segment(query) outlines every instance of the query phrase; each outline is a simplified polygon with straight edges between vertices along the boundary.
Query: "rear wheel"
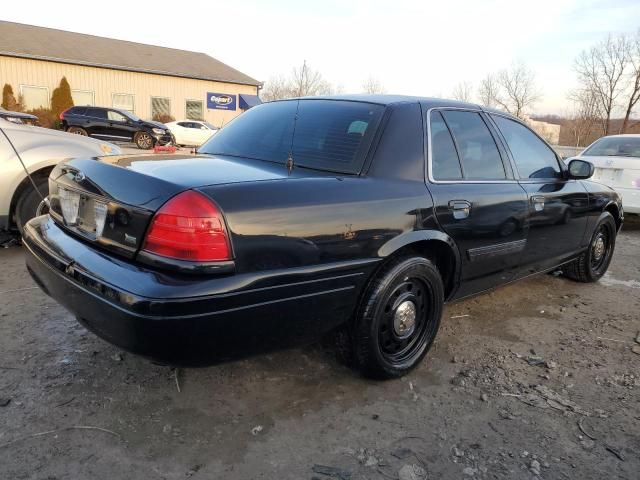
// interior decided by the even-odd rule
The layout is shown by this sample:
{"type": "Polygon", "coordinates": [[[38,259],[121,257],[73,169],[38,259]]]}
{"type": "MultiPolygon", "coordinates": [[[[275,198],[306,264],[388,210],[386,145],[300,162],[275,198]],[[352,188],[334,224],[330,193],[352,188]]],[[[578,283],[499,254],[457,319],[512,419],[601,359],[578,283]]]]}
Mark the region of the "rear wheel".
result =
{"type": "Polygon", "coordinates": [[[17,200],[15,212],[15,218],[17,226],[21,234],[23,233],[24,225],[31,219],[35,217],[37,208],[42,200],[41,193],[44,198],[48,195],[48,178],[39,177],[41,178],[35,177],[34,180],[40,194],[34,189],[32,184],[30,183],[24,188],[17,200]]]}
{"type": "Polygon", "coordinates": [[[153,148],[154,143],[153,139],[149,133],[142,131],[136,133],[134,137],[134,141],[138,148],[146,150],[153,148]]]}
{"type": "Polygon", "coordinates": [[[78,127],[72,126],[68,128],[67,132],[70,133],[79,135],[84,136],[88,136],[88,134],[86,130],[80,127],[78,127]]]}
{"type": "Polygon", "coordinates": [[[607,212],[600,220],[595,230],[588,248],[585,252],[581,254],[578,258],[562,267],[563,275],[574,280],[587,283],[597,281],[606,273],[611,261],[615,247],[616,233],[616,224],[611,214],[607,212]]]}
{"type": "Polygon", "coordinates": [[[353,350],[355,363],[365,375],[376,378],[392,378],[404,375],[416,366],[422,359],[430,348],[439,328],[444,296],[442,279],[437,269],[431,261],[422,257],[404,257],[392,261],[382,269],[368,288],[358,311],[353,331],[353,350]]]}

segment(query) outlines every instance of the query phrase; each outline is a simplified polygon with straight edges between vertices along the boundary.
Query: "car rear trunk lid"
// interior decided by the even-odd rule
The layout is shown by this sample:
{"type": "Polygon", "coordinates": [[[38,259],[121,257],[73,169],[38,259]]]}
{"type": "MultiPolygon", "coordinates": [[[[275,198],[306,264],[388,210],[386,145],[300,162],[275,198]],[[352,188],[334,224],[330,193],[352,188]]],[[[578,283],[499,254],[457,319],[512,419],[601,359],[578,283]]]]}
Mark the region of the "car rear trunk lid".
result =
{"type": "Polygon", "coordinates": [[[50,214],[55,221],[72,234],[105,249],[132,259],[143,245],[145,233],[155,212],[168,200],[183,191],[200,187],[232,183],[283,179],[304,176],[322,176],[326,174],[299,168],[290,175],[282,165],[267,162],[227,157],[159,155],[140,155],[134,156],[109,157],[108,161],[98,161],[91,159],[76,159],[59,164],[50,176],[50,214]]]}

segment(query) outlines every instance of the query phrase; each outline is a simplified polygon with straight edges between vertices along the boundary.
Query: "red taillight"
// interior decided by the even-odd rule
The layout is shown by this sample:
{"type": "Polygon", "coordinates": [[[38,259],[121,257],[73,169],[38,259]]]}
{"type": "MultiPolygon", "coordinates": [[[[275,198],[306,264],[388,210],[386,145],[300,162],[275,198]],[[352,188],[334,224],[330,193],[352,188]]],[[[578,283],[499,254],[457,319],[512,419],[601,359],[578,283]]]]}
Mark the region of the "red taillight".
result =
{"type": "Polygon", "coordinates": [[[231,253],[223,216],[215,204],[203,195],[194,191],[186,191],[174,197],[162,206],[153,219],[145,238],[143,250],[161,256],[182,260],[202,262],[231,260],[231,253]]]}
{"type": "Polygon", "coordinates": [[[59,119],[60,121],[64,120],[64,114],[70,109],[67,109],[65,110],[59,114],[59,119]]]}

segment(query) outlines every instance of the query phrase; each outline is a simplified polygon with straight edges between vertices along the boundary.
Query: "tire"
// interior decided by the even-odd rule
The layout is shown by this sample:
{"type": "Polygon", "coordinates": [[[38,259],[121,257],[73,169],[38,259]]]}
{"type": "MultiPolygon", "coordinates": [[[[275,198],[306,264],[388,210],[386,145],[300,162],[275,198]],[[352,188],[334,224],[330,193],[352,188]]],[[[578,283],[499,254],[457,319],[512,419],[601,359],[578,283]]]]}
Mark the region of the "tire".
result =
{"type": "Polygon", "coordinates": [[[611,213],[605,212],[598,223],[593,234],[587,250],[570,263],[563,265],[562,270],[564,276],[573,280],[585,283],[590,283],[598,281],[606,272],[610,264],[614,252],[617,230],[615,221],[611,213]]]}
{"type": "Polygon", "coordinates": [[[397,378],[404,375],[419,364],[430,348],[439,328],[444,298],[443,283],[439,272],[431,261],[422,257],[412,256],[395,259],[384,266],[367,288],[357,312],[352,331],[353,359],[355,366],[366,376],[379,379],[397,378]]]}
{"type": "MultiPolygon", "coordinates": [[[[37,193],[30,182],[21,193],[16,203],[15,216],[17,227],[22,236],[24,225],[31,219],[35,217],[37,208],[42,199],[38,193],[37,193]]],[[[38,189],[43,196],[48,195],[48,179],[43,177],[35,177],[34,181],[38,189]]]]}
{"type": "Polygon", "coordinates": [[[135,134],[133,138],[134,142],[139,149],[147,150],[152,149],[154,145],[154,141],[152,136],[148,133],[144,131],[140,131],[135,134]]]}
{"type": "Polygon", "coordinates": [[[75,134],[83,136],[88,136],[88,132],[84,129],[80,127],[70,126],[67,130],[68,133],[75,134]]]}

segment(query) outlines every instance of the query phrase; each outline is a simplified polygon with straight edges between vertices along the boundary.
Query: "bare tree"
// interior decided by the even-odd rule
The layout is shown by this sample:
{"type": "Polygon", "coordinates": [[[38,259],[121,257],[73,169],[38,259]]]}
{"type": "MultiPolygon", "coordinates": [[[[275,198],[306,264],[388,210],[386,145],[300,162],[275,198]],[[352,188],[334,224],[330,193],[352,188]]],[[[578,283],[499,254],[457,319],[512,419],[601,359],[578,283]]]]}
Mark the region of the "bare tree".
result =
{"type": "Polygon", "coordinates": [[[295,97],[322,95],[333,93],[333,88],[331,84],[323,78],[319,72],[312,69],[304,62],[302,66],[294,68],[289,77],[280,76],[275,76],[265,82],[265,86],[261,92],[261,97],[263,101],[270,101],[295,97]]]}
{"type": "Polygon", "coordinates": [[[496,82],[498,86],[498,93],[494,97],[495,103],[509,113],[520,118],[524,118],[527,109],[534,105],[540,98],[535,85],[535,76],[531,70],[521,63],[516,63],[509,68],[499,72],[496,78],[496,82]]]}
{"type": "Polygon", "coordinates": [[[499,88],[497,80],[495,74],[489,74],[481,81],[478,90],[478,94],[479,100],[481,104],[487,107],[495,108],[498,104],[497,99],[499,95],[499,88]]]}
{"type": "Polygon", "coordinates": [[[629,76],[628,97],[624,119],[621,129],[621,133],[626,133],[629,123],[630,118],[636,105],[640,100],[640,29],[636,32],[635,36],[628,40],[627,45],[627,61],[630,69],[629,76]]]}
{"type": "Polygon", "coordinates": [[[577,147],[584,146],[588,143],[587,139],[592,135],[593,131],[598,125],[602,126],[602,115],[599,101],[593,90],[589,89],[578,89],[573,91],[568,95],[568,99],[571,103],[571,111],[568,116],[568,121],[565,125],[570,131],[573,143],[577,147]]]}
{"type": "Polygon", "coordinates": [[[323,78],[319,71],[314,70],[309,67],[305,61],[302,66],[298,68],[294,68],[292,76],[292,88],[295,96],[301,97],[304,96],[310,96],[323,95],[332,93],[332,87],[330,83],[323,78]]]}
{"type": "Polygon", "coordinates": [[[603,131],[605,136],[609,133],[610,119],[618,98],[624,88],[624,74],[629,52],[627,41],[624,36],[614,37],[609,35],[606,40],[588,50],[582,52],[575,62],[575,69],[578,75],[582,88],[592,90],[598,101],[599,105],[603,113],[603,131]]]}
{"type": "Polygon", "coordinates": [[[452,93],[452,97],[457,100],[465,102],[471,102],[473,95],[473,85],[469,81],[465,81],[457,84],[454,88],[452,93]]]}
{"type": "Polygon", "coordinates": [[[264,101],[272,101],[292,97],[290,81],[281,75],[272,77],[266,82],[264,87],[260,93],[261,99],[264,101]]]}
{"type": "Polygon", "coordinates": [[[381,82],[377,78],[373,76],[369,76],[363,83],[362,87],[363,93],[370,94],[383,94],[387,92],[381,82]]]}

